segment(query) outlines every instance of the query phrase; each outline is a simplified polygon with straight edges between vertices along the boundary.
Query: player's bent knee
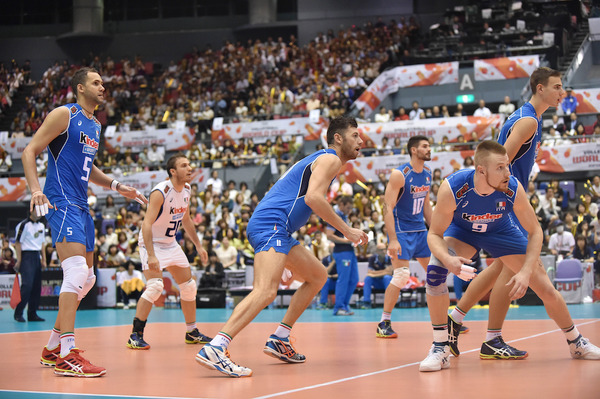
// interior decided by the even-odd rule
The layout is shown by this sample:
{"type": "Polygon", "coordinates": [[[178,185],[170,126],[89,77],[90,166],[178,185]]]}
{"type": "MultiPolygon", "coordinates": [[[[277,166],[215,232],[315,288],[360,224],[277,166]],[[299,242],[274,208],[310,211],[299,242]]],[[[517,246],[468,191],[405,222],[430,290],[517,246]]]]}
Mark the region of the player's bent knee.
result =
{"type": "Polygon", "coordinates": [[[151,303],[153,303],[160,298],[164,288],[164,284],[161,278],[152,278],[147,281],[146,289],[142,295],[142,299],[143,298],[151,303]]]}
{"type": "Polygon", "coordinates": [[[188,281],[179,285],[180,291],[180,296],[181,300],[186,301],[195,301],[197,292],[197,286],[196,282],[194,278],[193,278],[188,281]]]}
{"type": "Polygon", "coordinates": [[[391,282],[389,283],[401,289],[404,288],[410,277],[410,272],[408,267],[401,267],[394,270],[391,282]]]}
{"type": "MultiPolygon", "coordinates": [[[[445,267],[439,266],[434,264],[430,264],[427,269],[426,290],[426,294],[433,296],[439,296],[444,295],[448,293],[447,283],[446,283],[448,271],[445,267]]],[[[431,259],[434,259],[433,255],[431,259]]]]}
{"type": "Polygon", "coordinates": [[[96,281],[96,276],[95,276],[93,268],[88,268],[88,276],[82,290],[78,295],[78,300],[80,301],[84,298],[94,285],[96,281]]]}
{"type": "Polygon", "coordinates": [[[62,261],[61,266],[63,270],[63,281],[60,293],[75,293],[79,296],[83,291],[88,275],[88,268],[85,257],[81,256],[73,256],[62,261]]]}

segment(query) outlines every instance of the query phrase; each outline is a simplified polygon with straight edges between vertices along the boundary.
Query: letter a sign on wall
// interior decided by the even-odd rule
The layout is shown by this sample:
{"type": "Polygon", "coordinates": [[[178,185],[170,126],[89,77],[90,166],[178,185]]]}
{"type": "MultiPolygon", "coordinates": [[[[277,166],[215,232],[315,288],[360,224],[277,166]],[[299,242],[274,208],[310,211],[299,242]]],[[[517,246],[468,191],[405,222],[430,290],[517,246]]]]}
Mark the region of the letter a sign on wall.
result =
{"type": "Polygon", "coordinates": [[[461,80],[460,86],[460,90],[463,91],[466,89],[470,90],[474,90],[474,86],[472,82],[472,80],[469,74],[464,74],[461,80]]]}

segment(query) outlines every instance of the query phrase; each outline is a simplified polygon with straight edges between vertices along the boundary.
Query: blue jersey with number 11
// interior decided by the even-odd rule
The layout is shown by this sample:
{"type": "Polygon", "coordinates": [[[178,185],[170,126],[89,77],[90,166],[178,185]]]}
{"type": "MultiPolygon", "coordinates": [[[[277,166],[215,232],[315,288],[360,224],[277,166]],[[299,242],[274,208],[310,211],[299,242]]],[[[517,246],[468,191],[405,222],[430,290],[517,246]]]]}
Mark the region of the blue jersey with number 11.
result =
{"type": "Polygon", "coordinates": [[[69,122],[66,130],[48,144],[48,165],[44,193],[52,204],[62,205],[67,204],[73,204],[88,211],[87,194],[88,182],[94,159],[98,150],[101,125],[95,117],[89,118],[85,116],[80,104],[73,103],[64,105],[69,109],[69,122]]]}
{"type": "Polygon", "coordinates": [[[412,232],[425,231],[426,227],[424,222],[423,211],[424,201],[429,201],[429,191],[431,183],[431,172],[429,168],[424,166],[422,172],[418,173],[414,170],[409,162],[402,165],[397,168],[404,176],[405,182],[399,193],[398,199],[393,211],[395,226],[397,232],[412,232]]]}

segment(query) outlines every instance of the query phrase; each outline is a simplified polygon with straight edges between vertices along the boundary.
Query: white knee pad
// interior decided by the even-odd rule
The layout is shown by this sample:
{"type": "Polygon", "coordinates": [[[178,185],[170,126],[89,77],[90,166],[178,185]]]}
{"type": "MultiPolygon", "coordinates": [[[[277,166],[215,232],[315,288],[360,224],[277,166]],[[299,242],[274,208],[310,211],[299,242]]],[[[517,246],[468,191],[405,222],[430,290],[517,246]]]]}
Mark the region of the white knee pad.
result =
{"type": "Polygon", "coordinates": [[[81,300],[80,301],[84,298],[94,285],[96,281],[96,276],[95,276],[93,268],[88,268],[88,276],[86,281],[81,292],[78,295],[78,300],[81,300]]]}
{"type": "Polygon", "coordinates": [[[196,282],[194,278],[193,278],[188,281],[179,285],[180,291],[180,296],[181,300],[186,301],[195,301],[197,292],[197,286],[196,282]]]}
{"type": "Polygon", "coordinates": [[[85,257],[81,256],[71,256],[60,263],[63,270],[63,281],[60,293],[67,292],[74,293],[78,295],[78,297],[83,290],[88,276],[88,268],[85,257]]]}
{"type": "Polygon", "coordinates": [[[164,284],[161,278],[153,278],[148,280],[144,293],[143,293],[141,297],[152,303],[159,299],[162,294],[164,288],[164,284]]]}
{"type": "Polygon", "coordinates": [[[401,267],[394,270],[392,279],[389,283],[401,289],[406,285],[410,277],[410,273],[409,268],[405,267],[401,267]]]}

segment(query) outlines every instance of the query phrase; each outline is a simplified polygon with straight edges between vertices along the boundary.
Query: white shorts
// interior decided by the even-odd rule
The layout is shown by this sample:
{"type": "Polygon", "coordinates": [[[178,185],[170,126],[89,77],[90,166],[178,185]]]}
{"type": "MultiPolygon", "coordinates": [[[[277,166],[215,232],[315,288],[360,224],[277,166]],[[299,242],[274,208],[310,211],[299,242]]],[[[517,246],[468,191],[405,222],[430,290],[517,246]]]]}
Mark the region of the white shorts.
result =
{"type": "MultiPolygon", "coordinates": [[[[173,243],[167,246],[161,246],[158,244],[154,244],[154,251],[160,266],[160,271],[168,267],[173,266],[188,268],[191,267],[188,260],[180,245],[176,242],[173,243]]],[[[145,247],[140,246],[139,249],[143,270],[148,270],[148,254],[145,247]]]]}

